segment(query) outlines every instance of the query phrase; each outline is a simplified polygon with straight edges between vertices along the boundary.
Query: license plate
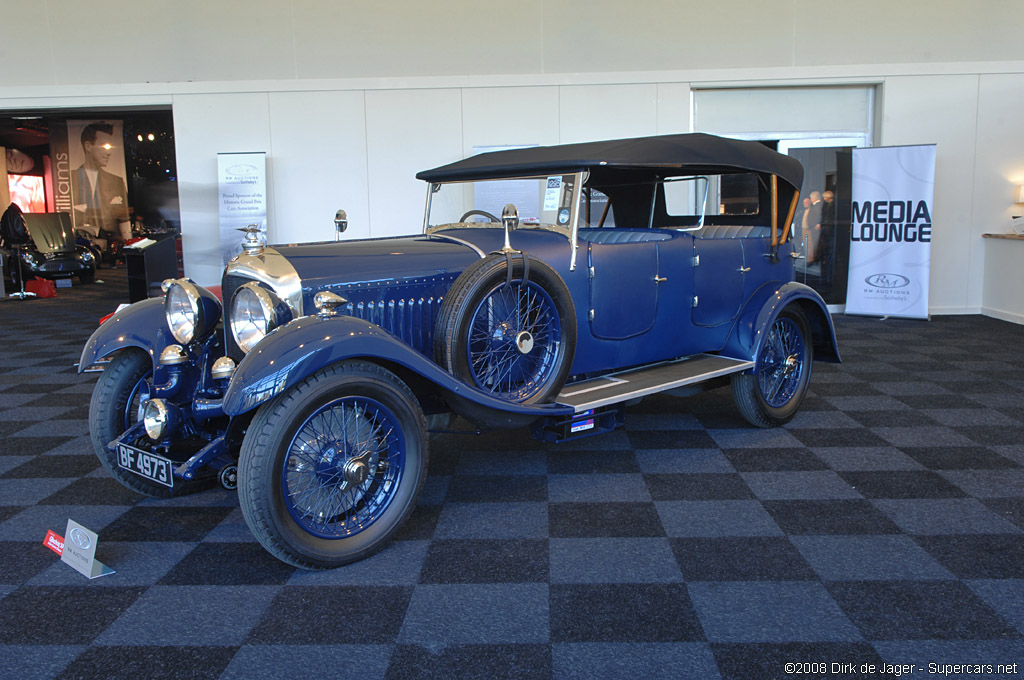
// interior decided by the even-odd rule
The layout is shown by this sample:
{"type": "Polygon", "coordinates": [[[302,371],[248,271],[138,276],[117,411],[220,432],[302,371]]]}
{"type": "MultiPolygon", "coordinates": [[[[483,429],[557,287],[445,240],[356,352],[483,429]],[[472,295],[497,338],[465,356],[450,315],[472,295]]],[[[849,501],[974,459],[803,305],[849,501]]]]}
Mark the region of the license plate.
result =
{"type": "Polygon", "coordinates": [[[117,444],[118,463],[120,467],[165,486],[173,488],[172,461],[161,456],[154,454],[123,444],[117,444]]]}

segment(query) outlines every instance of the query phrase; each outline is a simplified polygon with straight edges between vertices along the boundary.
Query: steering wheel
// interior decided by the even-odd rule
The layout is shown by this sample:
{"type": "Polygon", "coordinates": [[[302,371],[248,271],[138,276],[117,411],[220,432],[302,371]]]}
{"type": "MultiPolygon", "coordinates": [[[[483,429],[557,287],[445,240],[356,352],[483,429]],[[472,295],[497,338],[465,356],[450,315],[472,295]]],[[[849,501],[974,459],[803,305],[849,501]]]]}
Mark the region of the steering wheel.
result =
{"type": "Polygon", "coordinates": [[[458,222],[465,222],[468,217],[475,215],[479,215],[488,218],[491,222],[498,223],[502,221],[490,213],[486,211],[474,209],[466,212],[462,216],[458,222]]]}

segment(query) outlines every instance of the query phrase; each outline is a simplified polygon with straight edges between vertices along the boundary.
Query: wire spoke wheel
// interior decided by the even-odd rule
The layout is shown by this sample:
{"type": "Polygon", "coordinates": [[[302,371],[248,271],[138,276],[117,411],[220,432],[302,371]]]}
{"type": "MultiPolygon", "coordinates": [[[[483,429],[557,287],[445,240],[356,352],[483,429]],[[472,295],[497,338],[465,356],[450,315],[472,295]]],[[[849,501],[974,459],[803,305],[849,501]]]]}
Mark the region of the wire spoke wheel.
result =
{"type": "Polygon", "coordinates": [[[491,290],[474,310],[469,323],[469,340],[466,344],[467,357],[474,382],[480,388],[512,401],[524,401],[535,395],[550,378],[555,368],[558,355],[561,327],[554,301],[540,286],[531,282],[514,281],[509,284],[502,284],[491,290]]]}
{"type": "Polygon", "coordinates": [[[733,396],[739,411],[748,422],[758,427],[773,427],[786,423],[794,417],[802,402],[807,390],[812,369],[813,349],[808,322],[802,311],[794,305],[783,310],[768,329],[757,356],[755,374],[735,374],[732,379],[733,396]]]}
{"type": "Polygon", "coordinates": [[[804,351],[804,339],[794,320],[787,317],[780,317],[773,325],[766,340],[761,362],[761,369],[758,374],[758,384],[763,398],[770,406],[778,408],[784,405],[793,397],[801,383],[804,367],[803,359],[804,351]]]}
{"type": "Polygon", "coordinates": [[[575,351],[576,337],[576,315],[571,295],[559,274],[544,262],[526,255],[510,259],[498,252],[472,264],[460,275],[444,298],[435,330],[435,357],[438,363],[460,379],[501,399],[523,403],[542,403],[557,395],[568,375],[575,351]]]}
{"type": "Polygon", "coordinates": [[[388,507],[401,480],[405,465],[404,436],[396,424],[396,418],[381,402],[363,397],[348,397],[332,401],[318,409],[303,422],[289,444],[284,460],[281,479],[283,496],[289,513],[302,528],[313,535],[324,538],[341,538],[357,534],[375,522],[388,507]]]}
{"type": "Polygon", "coordinates": [[[126,402],[123,417],[123,426],[122,431],[126,430],[139,421],[142,417],[145,401],[149,399],[151,392],[152,369],[145,373],[132,388],[126,402]]]}
{"type": "Polygon", "coordinates": [[[426,422],[418,400],[406,384],[388,369],[365,361],[342,361],[316,372],[258,409],[242,443],[238,469],[239,502],[248,526],[262,546],[282,561],[307,569],[333,568],[368,556],[383,547],[411,514],[426,474],[428,451],[426,422]]]}

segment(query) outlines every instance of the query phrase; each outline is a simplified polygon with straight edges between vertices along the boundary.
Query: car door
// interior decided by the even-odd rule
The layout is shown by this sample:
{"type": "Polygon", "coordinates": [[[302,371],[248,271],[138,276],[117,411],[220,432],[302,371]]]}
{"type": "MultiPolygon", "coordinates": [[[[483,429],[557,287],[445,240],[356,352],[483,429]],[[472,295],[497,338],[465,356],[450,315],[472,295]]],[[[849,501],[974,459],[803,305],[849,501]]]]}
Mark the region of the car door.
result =
{"type": "Polygon", "coordinates": [[[694,238],[694,292],[691,315],[693,323],[700,326],[716,326],[731,322],[737,315],[743,300],[744,284],[744,254],[741,238],[701,238],[694,238]]]}
{"type": "Polygon", "coordinates": [[[592,332],[595,337],[616,340],[629,338],[645,333],[653,327],[658,312],[659,270],[659,241],[626,243],[588,243],[588,262],[590,277],[590,309],[588,313],[592,332]]]}

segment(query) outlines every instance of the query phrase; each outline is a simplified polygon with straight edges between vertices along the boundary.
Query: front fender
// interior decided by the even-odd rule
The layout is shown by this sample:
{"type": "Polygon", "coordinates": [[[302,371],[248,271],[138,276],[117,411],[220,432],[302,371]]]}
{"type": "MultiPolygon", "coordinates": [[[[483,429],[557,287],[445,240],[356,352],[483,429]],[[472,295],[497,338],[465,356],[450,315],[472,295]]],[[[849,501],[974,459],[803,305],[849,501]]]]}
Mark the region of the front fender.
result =
{"type": "Polygon", "coordinates": [[[116,313],[93,332],[82,351],[78,369],[80,373],[100,359],[120,349],[131,347],[136,347],[145,351],[152,357],[157,356],[168,345],[176,342],[166,324],[163,298],[150,298],[131,305],[116,313]]]}
{"type": "Polygon", "coordinates": [[[346,359],[378,360],[400,365],[422,376],[459,401],[465,401],[497,414],[530,418],[572,415],[573,408],[554,404],[540,405],[520,404],[503,400],[459,380],[394,336],[375,324],[351,316],[338,316],[324,319],[314,316],[306,316],[295,320],[271,333],[239,363],[224,397],[224,412],[236,416],[256,408],[324,367],[346,359]]]}
{"type": "Polygon", "coordinates": [[[815,290],[803,284],[793,281],[781,284],[769,284],[762,287],[751,297],[737,321],[722,353],[730,356],[755,359],[768,330],[781,311],[791,304],[799,305],[810,324],[814,346],[814,359],[834,363],[841,363],[833,324],[825,302],[815,290]]]}

